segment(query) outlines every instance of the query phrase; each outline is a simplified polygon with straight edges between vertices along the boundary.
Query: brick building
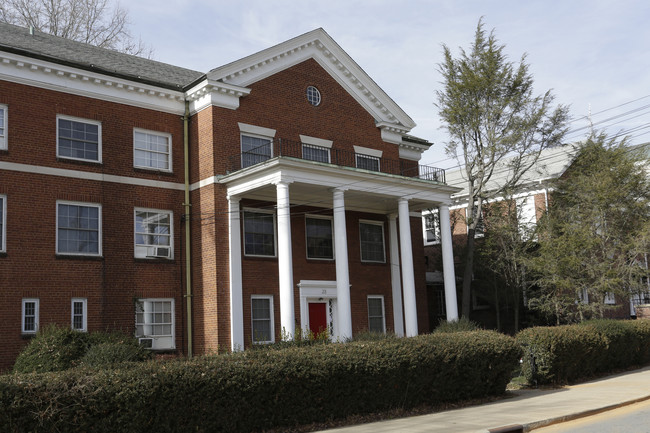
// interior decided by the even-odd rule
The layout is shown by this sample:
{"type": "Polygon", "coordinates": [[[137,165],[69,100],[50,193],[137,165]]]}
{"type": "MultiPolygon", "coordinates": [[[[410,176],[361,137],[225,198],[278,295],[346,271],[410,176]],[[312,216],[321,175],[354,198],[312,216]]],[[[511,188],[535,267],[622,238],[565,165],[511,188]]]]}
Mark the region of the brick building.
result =
{"type": "MultiPolygon", "coordinates": [[[[326,330],[341,340],[365,330],[411,335],[429,330],[420,210],[435,207],[444,215],[449,213],[450,195],[458,189],[445,184],[444,171],[417,164],[430,143],[407,134],[416,125],[321,28],[232,63],[203,73],[82,44],[0,23],[0,333],[4,343],[0,358],[0,369],[10,368],[18,352],[39,327],[54,323],[85,331],[116,329],[132,332],[155,350],[183,353],[243,348],[257,342],[269,342],[297,332],[326,330]]],[[[447,289],[455,293],[451,236],[441,237],[448,272],[447,289]]]]}

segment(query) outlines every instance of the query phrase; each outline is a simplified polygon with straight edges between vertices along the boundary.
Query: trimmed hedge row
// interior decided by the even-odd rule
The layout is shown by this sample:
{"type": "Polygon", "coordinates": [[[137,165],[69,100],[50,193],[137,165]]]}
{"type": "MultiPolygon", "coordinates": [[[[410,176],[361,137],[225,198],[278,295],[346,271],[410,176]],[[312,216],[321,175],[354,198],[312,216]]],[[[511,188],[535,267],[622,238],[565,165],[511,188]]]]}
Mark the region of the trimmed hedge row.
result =
{"type": "Polygon", "coordinates": [[[611,320],[594,320],[575,325],[570,325],[551,327],[536,327],[523,330],[515,338],[524,351],[522,373],[530,384],[562,384],[616,370],[650,363],[650,321],[646,320],[625,321],[611,320]]]}
{"type": "Polygon", "coordinates": [[[229,355],[201,357],[192,361],[136,364],[126,368],[105,370],[74,369],[58,373],[0,376],[0,424],[9,432],[48,432],[52,431],[115,432],[157,431],[162,432],[245,432],[293,426],[395,408],[403,408],[503,394],[521,354],[514,339],[491,331],[475,331],[450,334],[435,334],[403,339],[290,348],[285,350],[251,351],[229,355]]]}

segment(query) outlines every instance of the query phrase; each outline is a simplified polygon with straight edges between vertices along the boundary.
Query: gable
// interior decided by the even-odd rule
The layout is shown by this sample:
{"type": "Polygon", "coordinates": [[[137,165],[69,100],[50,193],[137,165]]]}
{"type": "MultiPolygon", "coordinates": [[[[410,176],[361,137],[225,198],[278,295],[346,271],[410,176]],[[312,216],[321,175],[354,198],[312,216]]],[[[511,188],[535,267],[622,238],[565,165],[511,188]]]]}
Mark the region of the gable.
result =
{"type": "Polygon", "coordinates": [[[226,108],[235,109],[239,108],[239,99],[250,94],[250,86],[259,81],[292,67],[309,59],[313,59],[374,118],[376,126],[381,129],[382,140],[401,145],[403,135],[410,131],[415,125],[414,121],[386,94],[323,29],[317,29],[272,47],[208,72],[205,80],[188,91],[192,106],[192,111],[196,112],[210,104],[226,108]]]}

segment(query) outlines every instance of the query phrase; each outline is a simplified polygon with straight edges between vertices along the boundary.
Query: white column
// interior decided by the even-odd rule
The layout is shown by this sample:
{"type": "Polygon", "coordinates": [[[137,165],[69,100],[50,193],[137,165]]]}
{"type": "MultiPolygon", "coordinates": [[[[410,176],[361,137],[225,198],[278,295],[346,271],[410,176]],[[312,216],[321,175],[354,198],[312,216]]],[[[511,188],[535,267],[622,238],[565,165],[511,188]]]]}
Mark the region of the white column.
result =
{"type": "Polygon", "coordinates": [[[440,231],[442,252],[444,285],[445,293],[447,321],[453,321],[458,320],[458,311],[454,265],[454,261],[450,221],[449,206],[442,204],[439,208],[440,231]]]}
{"type": "Polygon", "coordinates": [[[284,335],[288,338],[293,338],[295,331],[295,317],[292,261],[291,238],[290,203],[289,198],[289,183],[284,181],[276,183],[277,195],[278,240],[278,261],[280,304],[280,312],[281,326],[284,335]]]}
{"type": "Polygon", "coordinates": [[[230,316],[231,338],[231,351],[243,350],[244,346],[243,309],[242,278],[241,232],[240,213],[239,204],[241,200],[237,197],[228,196],[229,216],[229,258],[230,290],[230,316]]]}
{"type": "Polygon", "coordinates": [[[392,292],[393,310],[394,322],[394,331],[397,336],[402,337],[404,336],[404,324],[402,299],[401,280],[399,261],[399,250],[397,229],[396,216],[394,213],[389,216],[389,231],[390,253],[390,261],[392,292]]]}
{"type": "Polygon", "coordinates": [[[347,236],[345,216],[344,191],[340,189],[335,189],[333,195],[334,235],[336,272],[338,315],[338,339],[342,341],[352,336],[351,309],[348,257],[347,236]]]}
{"type": "Polygon", "coordinates": [[[406,336],[409,337],[418,335],[417,310],[416,302],[415,285],[413,261],[409,209],[407,199],[401,198],[398,201],[399,231],[401,252],[402,274],[402,279],[404,298],[404,309],[406,336]]]}

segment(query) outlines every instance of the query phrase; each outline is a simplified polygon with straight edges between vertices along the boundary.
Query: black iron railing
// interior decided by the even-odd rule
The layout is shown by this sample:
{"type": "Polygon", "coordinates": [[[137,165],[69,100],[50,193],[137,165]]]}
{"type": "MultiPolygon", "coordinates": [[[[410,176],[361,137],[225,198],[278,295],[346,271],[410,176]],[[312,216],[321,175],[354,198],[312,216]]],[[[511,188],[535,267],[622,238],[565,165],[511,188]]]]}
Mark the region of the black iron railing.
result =
{"type": "Polygon", "coordinates": [[[395,160],[357,153],[350,151],[325,147],[288,140],[276,138],[262,145],[244,151],[240,154],[230,157],[228,173],[231,173],[263,162],[276,157],[288,157],[325,163],[339,166],[352,167],[413,178],[417,178],[445,183],[445,171],[442,169],[403,160],[395,160]]]}

